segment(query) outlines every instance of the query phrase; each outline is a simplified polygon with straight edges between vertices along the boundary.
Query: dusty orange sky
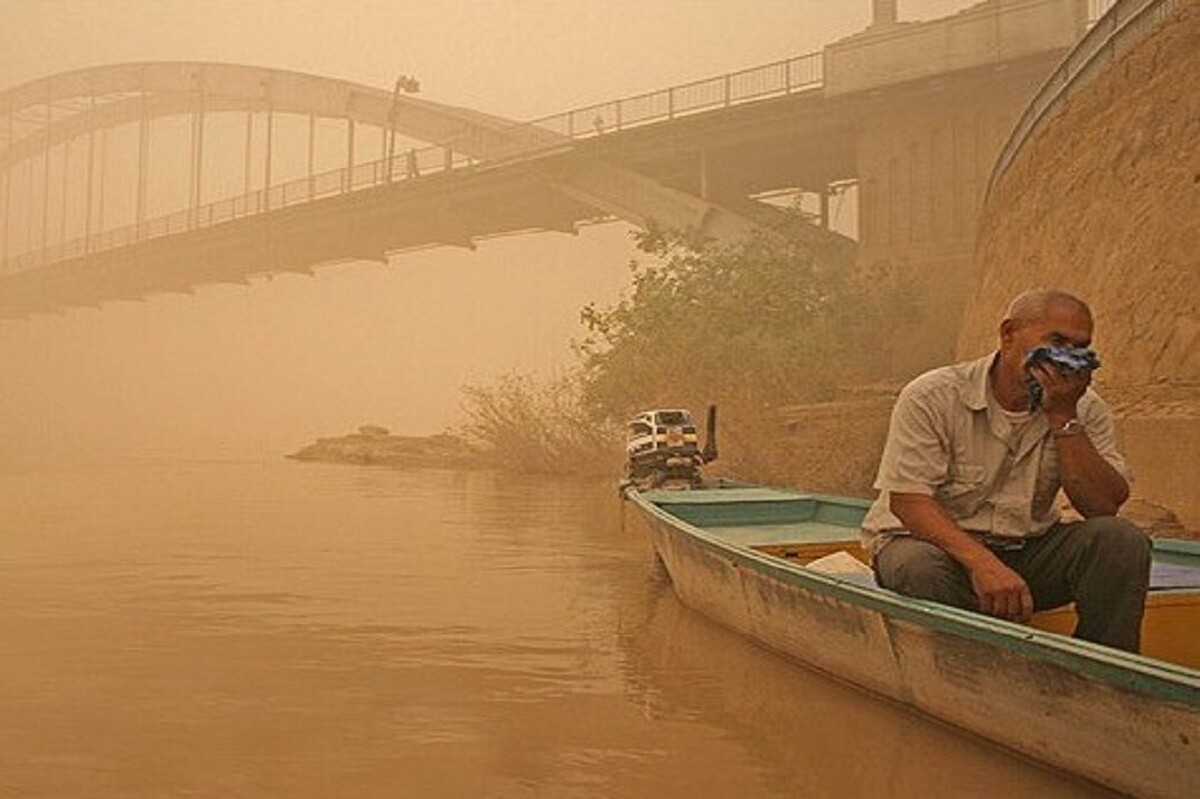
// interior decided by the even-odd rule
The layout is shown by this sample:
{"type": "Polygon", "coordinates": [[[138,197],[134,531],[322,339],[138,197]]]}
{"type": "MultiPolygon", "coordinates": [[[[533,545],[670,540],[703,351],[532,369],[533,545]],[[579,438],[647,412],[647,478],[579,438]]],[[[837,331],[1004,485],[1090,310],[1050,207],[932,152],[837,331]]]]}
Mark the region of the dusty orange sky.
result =
{"type": "MultiPolygon", "coordinates": [[[[586,229],[578,236],[550,233],[482,242],[477,251],[444,249],[397,256],[387,265],[351,264],[239,286],[202,288],[194,296],[170,296],[0,324],[0,459],[76,456],[86,458],[124,453],[205,454],[290,452],[318,435],[337,435],[369,421],[412,435],[436,431],[458,418],[458,387],[514,370],[550,373],[570,363],[569,340],[580,333],[577,311],[590,300],[612,301],[626,283],[631,247],[623,224],[586,229]]],[[[52,74],[107,63],[148,60],[215,60],[297,70],[388,87],[399,73],[419,77],[423,98],[524,120],[811,52],[868,24],[870,0],[429,0],[425,2],[264,0],[0,0],[0,88],[52,74]]],[[[911,0],[900,3],[901,19],[932,18],[971,4],[962,0],[911,0]]]]}

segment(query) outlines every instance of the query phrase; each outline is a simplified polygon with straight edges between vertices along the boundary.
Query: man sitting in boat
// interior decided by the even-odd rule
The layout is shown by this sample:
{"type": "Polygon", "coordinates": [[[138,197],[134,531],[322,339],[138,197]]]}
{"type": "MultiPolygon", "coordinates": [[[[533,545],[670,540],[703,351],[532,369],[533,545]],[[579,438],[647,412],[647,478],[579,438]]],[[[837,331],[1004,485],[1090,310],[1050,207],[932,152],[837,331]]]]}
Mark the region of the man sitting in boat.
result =
{"type": "Polygon", "coordinates": [[[1115,515],[1129,494],[1128,469],[1116,446],[1113,421],[1108,407],[1090,387],[1091,370],[1099,365],[1089,348],[1094,325],[1089,307],[1080,299],[1063,291],[1048,289],[1025,292],[1012,301],[1000,326],[1000,350],[981,359],[936,369],[917,377],[902,390],[895,405],[875,487],[881,492],[863,521],[864,541],[880,584],[895,591],[1018,622],[1028,621],[1033,612],[1074,602],[1079,620],[1074,636],[1136,653],[1148,582],[1151,544],[1138,528],[1115,515]],[[1062,521],[1055,497],[1061,487],[1083,521],[1062,521]]]}

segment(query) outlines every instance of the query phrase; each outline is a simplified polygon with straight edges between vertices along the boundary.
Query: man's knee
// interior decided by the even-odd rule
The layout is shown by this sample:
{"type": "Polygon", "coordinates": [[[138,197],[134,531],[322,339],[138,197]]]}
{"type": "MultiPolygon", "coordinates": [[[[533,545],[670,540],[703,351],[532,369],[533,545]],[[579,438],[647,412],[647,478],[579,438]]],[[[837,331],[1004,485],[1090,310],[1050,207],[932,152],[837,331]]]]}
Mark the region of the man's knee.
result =
{"type": "Polygon", "coordinates": [[[964,570],[943,550],[935,545],[907,536],[897,536],[883,547],[876,557],[875,566],[879,582],[884,587],[905,595],[970,609],[975,606],[975,598],[964,570]]]}
{"type": "Polygon", "coordinates": [[[1076,532],[1086,550],[1091,553],[1095,561],[1107,571],[1139,576],[1148,573],[1151,555],[1151,542],[1148,536],[1135,525],[1127,520],[1114,516],[1099,516],[1085,520],[1076,524],[1076,532]]]}
{"type": "Polygon", "coordinates": [[[1100,550],[1130,557],[1149,558],[1151,546],[1149,537],[1130,521],[1116,516],[1100,516],[1087,519],[1079,523],[1079,531],[1090,539],[1089,543],[1100,550]]]}

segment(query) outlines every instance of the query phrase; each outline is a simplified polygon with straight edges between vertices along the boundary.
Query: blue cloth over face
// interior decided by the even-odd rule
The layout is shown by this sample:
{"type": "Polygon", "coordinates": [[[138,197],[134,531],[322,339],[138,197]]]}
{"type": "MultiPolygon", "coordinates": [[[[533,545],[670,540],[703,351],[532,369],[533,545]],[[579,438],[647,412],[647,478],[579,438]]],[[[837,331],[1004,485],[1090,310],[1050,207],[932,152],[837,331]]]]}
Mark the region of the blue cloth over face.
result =
{"type": "MultiPolygon", "coordinates": [[[[1047,363],[1053,366],[1062,374],[1083,371],[1092,371],[1100,367],[1100,362],[1096,353],[1088,348],[1041,346],[1028,352],[1025,359],[1025,368],[1028,370],[1037,365],[1047,363]]],[[[1026,383],[1031,399],[1030,411],[1040,408],[1043,398],[1043,387],[1031,373],[1026,378],[1026,383]]]]}

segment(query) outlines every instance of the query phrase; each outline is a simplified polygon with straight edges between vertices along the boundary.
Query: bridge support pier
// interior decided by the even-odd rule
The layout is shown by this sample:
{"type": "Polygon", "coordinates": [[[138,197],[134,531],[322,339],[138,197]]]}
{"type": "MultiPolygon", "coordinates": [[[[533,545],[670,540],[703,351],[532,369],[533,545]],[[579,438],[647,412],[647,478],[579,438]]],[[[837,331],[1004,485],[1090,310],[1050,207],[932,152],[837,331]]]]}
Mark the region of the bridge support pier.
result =
{"type": "Polygon", "coordinates": [[[896,24],[898,20],[898,0],[873,0],[872,9],[872,27],[892,25],[896,24]]]}

